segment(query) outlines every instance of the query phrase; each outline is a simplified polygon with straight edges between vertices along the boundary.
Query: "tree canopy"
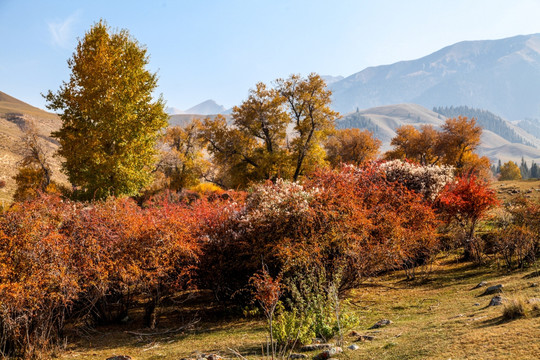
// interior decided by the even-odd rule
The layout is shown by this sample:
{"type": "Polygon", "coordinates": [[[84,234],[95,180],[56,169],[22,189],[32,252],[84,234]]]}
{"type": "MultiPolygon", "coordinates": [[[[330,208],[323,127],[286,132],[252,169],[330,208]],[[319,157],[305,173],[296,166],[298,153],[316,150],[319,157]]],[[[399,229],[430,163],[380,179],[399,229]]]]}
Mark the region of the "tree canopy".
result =
{"type": "Polygon", "coordinates": [[[167,115],[164,111],[164,103],[161,98],[154,100],[152,94],[157,85],[157,76],[146,69],[149,60],[146,49],[130,36],[127,30],[112,32],[103,20],[93,26],[79,42],[73,56],[68,61],[71,74],[68,82],[64,82],[56,93],[49,91],[45,97],[48,103],[47,107],[59,113],[62,123],[61,129],[52,135],[60,142],[59,154],[64,158],[63,168],[72,184],[77,188],[82,198],[102,198],[109,195],[136,194],[151,181],[150,166],[154,163],[156,153],[155,144],[160,130],[167,125],[167,115]]]}
{"type": "Polygon", "coordinates": [[[327,136],[334,131],[334,122],[338,114],[329,108],[331,91],[326,89],[326,84],[318,74],[311,74],[304,78],[293,74],[289,78],[276,80],[274,88],[260,82],[250,91],[248,99],[233,109],[231,125],[223,116],[205,120],[202,127],[201,135],[208,145],[208,150],[219,170],[216,182],[227,187],[245,187],[250,183],[263,180],[280,178],[296,180],[308,170],[325,162],[325,153],[323,143],[327,136]]]}
{"type": "Polygon", "coordinates": [[[456,118],[448,118],[440,131],[435,129],[430,125],[422,125],[419,130],[411,125],[406,125],[397,129],[396,135],[390,143],[395,147],[384,155],[389,159],[408,159],[415,160],[424,165],[446,165],[455,166],[457,174],[475,173],[485,178],[489,172],[489,158],[478,156],[475,152],[480,144],[480,137],[482,133],[482,128],[476,124],[475,119],[460,116],[456,118]]]}

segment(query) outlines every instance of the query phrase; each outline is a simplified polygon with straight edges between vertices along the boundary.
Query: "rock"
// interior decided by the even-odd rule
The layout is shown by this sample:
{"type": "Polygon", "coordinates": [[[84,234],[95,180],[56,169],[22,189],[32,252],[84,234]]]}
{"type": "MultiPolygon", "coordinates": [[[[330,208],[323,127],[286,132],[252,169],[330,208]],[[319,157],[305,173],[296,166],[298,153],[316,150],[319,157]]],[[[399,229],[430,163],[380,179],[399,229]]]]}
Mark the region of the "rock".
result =
{"type": "Polygon", "coordinates": [[[492,298],[488,306],[495,306],[502,305],[503,299],[500,295],[497,295],[492,298]]]}
{"type": "Polygon", "coordinates": [[[480,303],[476,303],[474,304],[472,305],[474,306],[480,306],[480,303]]]}
{"type": "Polygon", "coordinates": [[[374,340],[374,336],[368,335],[360,335],[356,341],[359,342],[372,341],[374,340]]]}
{"type": "Polygon", "coordinates": [[[329,360],[333,356],[343,352],[342,348],[340,347],[333,347],[327,350],[326,350],[319,354],[314,357],[314,360],[329,360]]]}
{"type": "Polygon", "coordinates": [[[216,354],[211,354],[205,357],[207,358],[205,359],[210,360],[221,360],[222,358],[222,357],[216,354]]]}
{"type": "Polygon", "coordinates": [[[530,287],[538,287],[538,283],[531,283],[530,287]]]}
{"type": "Polygon", "coordinates": [[[358,332],[353,330],[349,335],[349,336],[354,337],[356,337],[362,335],[358,332]]]}
{"type": "Polygon", "coordinates": [[[306,359],[307,357],[307,355],[303,354],[296,353],[292,353],[290,356],[290,359],[306,359]]]}
{"type": "Polygon", "coordinates": [[[352,345],[348,346],[348,350],[349,349],[354,351],[359,349],[359,346],[355,344],[350,344],[352,345]]]}
{"type": "Polygon", "coordinates": [[[497,284],[499,285],[496,285],[488,287],[482,295],[488,295],[496,293],[501,293],[502,291],[503,285],[501,284],[497,284]]]}
{"type": "Polygon", "coordinates": [[[368,329],[376,329],[381,327],[386,326],[392,323],[393,322],[387,319],[383,319],[381,320],[380,320],[371,327],[368,329]]]}
{"type": "Polygon", "coordinates": [[[107,358],[106,360],[131,360],[133,359],[129,356],[125,355],[117,355],[119,356],[115,356],[107,358]]]}
{"type": "Polygon", "coordinates": [[[473,290],[476,289],[480,288],[481,287],[487,286],[487,282],[485,281],[481,281],[481,282],[477,284],[477,285],[472,288],[473,290]]]}
{"type": "Polygon", "coordinates": [[[326,349],[331,349],[334,345],[335,344],[324,343],[322,344],[315,344],[305,345],[299,349],[301,350],[299,351],[310,351],[326,349]]]}

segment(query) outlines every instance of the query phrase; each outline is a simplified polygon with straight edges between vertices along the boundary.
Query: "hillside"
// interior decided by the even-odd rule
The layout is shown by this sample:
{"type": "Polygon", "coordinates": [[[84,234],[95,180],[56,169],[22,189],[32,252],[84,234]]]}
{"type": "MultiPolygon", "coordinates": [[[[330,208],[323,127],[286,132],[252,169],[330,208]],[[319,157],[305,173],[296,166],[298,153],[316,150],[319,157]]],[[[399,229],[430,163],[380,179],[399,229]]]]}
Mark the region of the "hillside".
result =
{"type": "MultiPolygon", "coordinates": [[[[345,114],[337,123],[337,128],[351,128],[355,127],[372,131],[375,137],[382,141],[382,152],[391,149],[390,142],[395,135],[395,130],[399,127],[405,125],[412,125],[416,127],[427,124],[439,127],[444,123],[446,117],[416,104],[400,104],[376,107],[345,114]]],[[[484,126],[481,145],[478,153],[489,157],[493,162],[499,160],[506,161],[510,160],[520,161],[522,156],[528,161],[533,160],[540,161],[540,149],[535,147],[519,143],[514,143],[504,138],[505,130],[512,131],[511,134],[535,145],[540,141],[539,139],[523,134],[520,129],[501,118],[497,117],[502,123],[497,123],[503,131],[499,131],[496,126],[491,126],[491,131],[484,126]]]]}
{"type": "Polygon", "coordinates": [[[540,117],[540,99],[537,95],[540,91],[540,34],[518,36],[499,40],[465,41],[444,48],[436,52],[416,60],[404,61],[393,64],[367,68],[329,86],[333,92],[334,109],[346,114],[358,108],[367,108],[396,103],[416,103],[428,108],[436,106],[466,105],[471,107],[487,109],[509,120],[519,120],[529,117],[540,117]]]}
{"type": "Polygon", "coordinates": [[[41,110],[8,95],[0,91],[0,179],[6,181],[6,187],[0,190],[0,202],[10,202],[15,189],[15,182],[13,178],[17,171],[17,164],[21,157],[21,140],[23,136],[23,132],[28,123],[32,122],[36,125],[38,132],[41,136],[46,150],[50,157],[53,170],[53,179],[60,182],[65,183],[67,179],[60,173],[60,159],[52,156],[58,146],[57,142],[50,137],[51,132],[59,129],[61,125],[60,120],[56,115],[41,110]]]}

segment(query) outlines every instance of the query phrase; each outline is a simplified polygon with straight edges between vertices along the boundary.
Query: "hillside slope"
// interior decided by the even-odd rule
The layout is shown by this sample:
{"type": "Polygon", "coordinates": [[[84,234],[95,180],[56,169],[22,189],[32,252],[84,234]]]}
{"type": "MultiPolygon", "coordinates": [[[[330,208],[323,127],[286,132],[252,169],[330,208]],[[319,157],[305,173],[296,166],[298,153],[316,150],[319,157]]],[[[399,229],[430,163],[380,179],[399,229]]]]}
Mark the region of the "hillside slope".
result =
{"type": "MultiPolygon", "coordinates": [[[[446,118],[442,115],[434,112],[416,104],[399,104],[397,105],[389,105],[361,110],[344,115],[337,123],[337,128],[356,128],[367,129],[373,132],[375,137],[380,139],[383,142],[381,151],[386,151],[391,148],[390,143],[391,139],[396,135],[395,130],[401,126],[406,125],[412,125],[418,128],[425,124],[432,125],[437,128],[443,124],[446,118]]],[[[528,161],[533,160],[540,163],[540,149],[527,145],[516,143],[512,143],[498,134],[492,131],[484,129],[479,150],[479,154],[487,156],[493,161],[501,160],[506,161],[511,160],[516,161],[520,161],[522,156],[528,161]]],[[[514,130],[521,135],[521,130],[508,122],[507,123],[510,129],[514,130]]],[[[533,138],[539,141],[539,139],[528,137],[532,142],[533,138]]]]}
{"type": "Polygon", "coordinates": [[[0,201],[6,203],[10,202],[15,189],[15,182],[13,179],[17,172],[17,163],[21,160],[22,146],[22,138],[24,134],[24,130],[30,122],[34,123],[42,139],[45,149],[49,156],[53,170],[53,179],[62,183],[66,183],[67,181],[60,171],[60,158],[52,156],[58,147],[58,143],[49,135],[54,131],[60,128],[61,124],[60,119],[54,114],[49,113],[25,103],[0,91],[0,179],[6,181],[6,187],[0,190],[0,201]]]}
{"type": "Polygon", "coordinates": [[[509,120],[519,120],[529,117],[540,117],[540,99],[537,95],[540,91],[540,34],[518,36],[499,40],[465,41],[449,46],[419,59],[399,62],[394,64],[367,68],[329,86],[333,92],[334,107],[344,114],[355,110],[389,104],[404,103],[416,103],[428,108],[436,106],[465,105],[473,107],[487,109],[509,120]]]}

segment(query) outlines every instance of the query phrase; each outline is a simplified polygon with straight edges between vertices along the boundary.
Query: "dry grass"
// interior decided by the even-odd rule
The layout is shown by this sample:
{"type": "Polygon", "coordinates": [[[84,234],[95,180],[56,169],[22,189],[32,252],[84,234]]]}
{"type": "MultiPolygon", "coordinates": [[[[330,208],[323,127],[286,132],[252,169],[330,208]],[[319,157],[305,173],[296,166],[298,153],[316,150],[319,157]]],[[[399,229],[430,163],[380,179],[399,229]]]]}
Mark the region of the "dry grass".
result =
{"type": "Polygon", "coordinates": [[[508,299],[504,305],[502,315],[503,319],[508,320],[514,320],[520,318],[525,317],[526,313],[525,308],[526,308],[526,304],[524,300],[520,298],[516,299],[508,299]]]}
{"type": "Polygon", "coordinates": [[[521,195],[529,199],[534,200],[540,200],[540,179],[530,179],[528,180],[519,180],[497,181],[493,182],[492,187],[497,191],[497,195],[499,199],[503,202],[507,202],[511,199],[521,195]]]}
{"type": "MultiPolygon", "coordinates": [[[[343,359],[537,359],[540,352],[540,312],[533,304],[524,303],[528,308],[527,315],[511,321],[506,320],[502,315],[503,306],[487,307],[492,296],[480,296],[485,288],[470,290],[483,279],[491,285],[500,283],[504,285],[504,297],[525,299],[540,298],[540,287],[531,286],[540,279],[525,277],[533,271],[507,273],[495,267],[476,267],[469,264],[455,263],[453,255],[438,258],[430,273],[412,282],[405,282],[403,274],[398,273],[367,281],[365,285],[351,294],[353,309],[361,318],[361,322],[355,331],[375,336],[375,340],[371,342],[358,342],[360,349],[354,352],[349,350],[339,356],[343,359]],[[375,330],[366,330],[383,317],[392,320],[392,325],[375,330]]],[[[66,359],[104,359],[115,354],[127,354],[138,360],[163,359],[179,359],[201,353],[217,352],[227,357],[234,357],[228,348],[237,349],[249,359],[260,359],[261,346],[266,340],[263,320],[247,320],[236,317],[211,321],[209,316],[200,316],[203,320],[196,329],[175,335],[150,338],[142,338],[125,333],[123,327],[98,328],[96,333],[70,342],[59,358],[66,359]]],[[[170,314],[165,317],[171,327],[179,314],[170,314]]],[[[356,337],[346,336],[347,345],[355,341],[356,337]]]]}

